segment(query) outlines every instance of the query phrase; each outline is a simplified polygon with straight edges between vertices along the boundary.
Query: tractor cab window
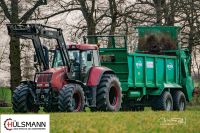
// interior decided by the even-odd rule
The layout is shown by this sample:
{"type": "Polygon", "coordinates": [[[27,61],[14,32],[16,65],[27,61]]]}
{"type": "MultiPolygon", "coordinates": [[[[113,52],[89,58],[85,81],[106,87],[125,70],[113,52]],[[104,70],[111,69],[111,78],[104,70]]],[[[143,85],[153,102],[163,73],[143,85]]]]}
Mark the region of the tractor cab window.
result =
{"type": "Polygon", "coordinates": [[[69,53],[68,51],[70,60],[72,66],[71,66],[74,72],[78,72],[77,74],[78,76],[78,74],[80,70],[80,51],[78,50],[69,50],[69,53]]]}
{"type": "Polygon", "coordinates": [[[94,66],[100,66],[100,62],[99,64],[100,61],[99,60],[99,55],[98,50],[93,50],[93,56],[94,66]]]}
{"type": "Polygon", "coordinates": [[[81,54],[81,70],[83,73],[87,73],[91,66],[93,66],[93,55],[92,51],[88,50],[89,51],[82,51],[81,54]]]}
{"type": "Polygon", "coordinates": [[[69,56],[71,63],[75,63],[80,64],[80,54],[79,50],[70,50],[68,51],[69,55],[69,56]]]}
{"type": "Polygon", "coordinates": [[[83,72],[88,72],[89,69],[93,66],[99,66],[99,60],[98,51],[96,50],[89,50],[85,51],[82,51],[81,54],[81,68],[83,72]]]}
{"type": "MultiPolygon", "coordinates": [[[[79,55],[79,50],[69,50],[69,57],[72,64],[73,62],[73,65],[78,66],[79,63],[80,65],[80,59],[79,61],[80,58],[79,57],[80,53],[79,55]]],[[[54,58],[53,62],[52,67],[57,67],[65,65],[63,63],[63,61],[59,50],[56,50],[54,54],[54,58]]]]}
{"type": "Polygon", "coordinates": [[[63,61],[59,50],[56,50],[54,54],[54,58],[53,62],[52,67],[56,67],[63,66],[63,61]]]}

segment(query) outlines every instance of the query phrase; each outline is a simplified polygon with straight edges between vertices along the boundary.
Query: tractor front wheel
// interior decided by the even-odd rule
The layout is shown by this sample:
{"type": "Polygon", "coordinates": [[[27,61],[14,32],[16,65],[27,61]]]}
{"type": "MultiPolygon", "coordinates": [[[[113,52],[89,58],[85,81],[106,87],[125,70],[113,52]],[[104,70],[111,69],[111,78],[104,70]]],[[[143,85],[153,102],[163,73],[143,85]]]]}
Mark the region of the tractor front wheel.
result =
{"type": "Polygon", "coordinates": [[[76,84],[68,84],[66,85],[60,90],[58,100],[58,107],[61,112],[80,112],[84,110],[85,103],[85,99],[84,92],[81,86],[76,84]]]}
{"type": "Polygon", "coordinates": [[[111,74],[104,74],[101,79],[100,83],[97,88],[97,101],[96,99],[97,105],[97,110],[104,111],[119,111],[119,110],[121,107],[122,98],[122,94],[119,80],[118,79],[115,75],[111,74]]]}
{"type": "Polygon", "coordinates": [[[12,99],[13,109],[15,113],[22,113],[31,112],[35,112],[35,113],[39,111],[39,106],[34,104],[34,100],[29,90],[29,86],[25,84],[22,84],[17,87],[16,88],[13,93],[12,99]]]}

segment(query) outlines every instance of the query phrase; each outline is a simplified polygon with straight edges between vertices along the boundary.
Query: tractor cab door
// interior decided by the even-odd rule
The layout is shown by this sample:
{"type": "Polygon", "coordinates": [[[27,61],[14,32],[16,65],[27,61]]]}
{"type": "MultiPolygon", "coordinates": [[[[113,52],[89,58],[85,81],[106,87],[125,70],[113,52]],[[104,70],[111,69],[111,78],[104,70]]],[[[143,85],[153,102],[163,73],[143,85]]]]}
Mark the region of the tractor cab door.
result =
{"type": "MultiPolygon", "coordinates": [[[[71,68],[69,74],[70,72],[69,76],[70,74],[70,79],[79,80],[80,80],[80,51],[78,50],[70,50],[68,51],[69,55],[69,57],[70,61],[69,59],[71,65],[70,68],[71,68]]],[[[53,62],[52,64],[52,68],[56,68],[62,66],[64,66],[63,60],[59,49],[57,49],[56,51],[55,49],[53,62]]]]}
{"type": "Polygon", "coordinates": [[[54,58],[52,64],[52,68],[55,68],[60,66],[64,66],[63,63],[63,61],[59,50],[55,50],[54,53],[54,58]]]}
{"type": "Polygon", "coordinates": [[[85,78],[86,80],[88,74],[91,67],[95,66],[99,66],[100,64],[99,65],[99,60],[98,51],[96,50],[88,50],[84,51],[81,51],[81,80],[84,81],[85,81],[85,78]]]}

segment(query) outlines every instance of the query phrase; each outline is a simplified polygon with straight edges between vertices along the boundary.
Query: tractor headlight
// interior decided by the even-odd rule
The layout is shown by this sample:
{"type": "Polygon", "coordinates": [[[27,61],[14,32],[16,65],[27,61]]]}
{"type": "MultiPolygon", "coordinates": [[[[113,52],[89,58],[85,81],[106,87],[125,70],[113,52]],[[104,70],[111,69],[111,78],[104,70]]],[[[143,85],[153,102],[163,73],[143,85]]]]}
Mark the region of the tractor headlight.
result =
{"type": "Polygon", "coordinates": [[[39,88],[48,88],[49,87],[49,83],[38,83],[37,86],[39,88]]]}
{"type": "Polygon", "coordinates": [[[47,83],[43,85],[46,87],[49,87],[49,83],[47,83]]]}
{"type": "Polygon", "coordinates": [[[42,87],[44,85],[42,84],[37,84],[37,87],[42,87]]]}

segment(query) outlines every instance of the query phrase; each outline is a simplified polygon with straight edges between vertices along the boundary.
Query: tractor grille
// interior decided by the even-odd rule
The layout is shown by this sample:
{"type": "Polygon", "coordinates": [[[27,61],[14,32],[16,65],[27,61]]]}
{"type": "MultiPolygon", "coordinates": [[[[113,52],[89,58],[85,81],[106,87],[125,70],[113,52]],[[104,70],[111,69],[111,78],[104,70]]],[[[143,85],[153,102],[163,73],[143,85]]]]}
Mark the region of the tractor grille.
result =
{"type": "Polygon", "coordinates": [[[52,78],[52,74],[54,73],[36,73],[35,76],[34,80],[37,84],[40,83],[50,83],[50,82],[52,78]]]}

